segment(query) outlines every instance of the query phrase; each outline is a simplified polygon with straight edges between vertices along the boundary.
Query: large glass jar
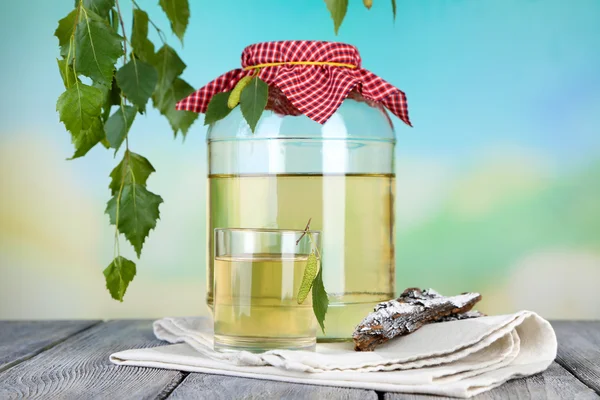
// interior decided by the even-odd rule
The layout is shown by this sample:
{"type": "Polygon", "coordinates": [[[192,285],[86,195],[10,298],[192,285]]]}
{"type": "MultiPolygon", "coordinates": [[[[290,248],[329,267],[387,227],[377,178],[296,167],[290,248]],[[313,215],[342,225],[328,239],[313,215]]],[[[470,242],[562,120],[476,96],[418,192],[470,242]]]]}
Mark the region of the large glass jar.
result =
{"type": "Polygon", "coordinates": [[[212,308],[214,228],[258,228],[303,229],[311,217],[311,229],[322,231],[324,284],[329,296],[330,303],[325,322],[326,334],[320,340],[344,340],[350,338],[355,326],[380,302],[394,297],[395,279],[395,253],[394,204],[395,182],[394,159],[395,135],[391,121],[380,105],[348,98],[325,124],[321,125],[304,116],[289,116],[264,111],[254,134],[249,128],[237,106],[226,118],[211,125],[207,135],[209,157],[208,196],[208,246],[207,303],[212,308]]]}

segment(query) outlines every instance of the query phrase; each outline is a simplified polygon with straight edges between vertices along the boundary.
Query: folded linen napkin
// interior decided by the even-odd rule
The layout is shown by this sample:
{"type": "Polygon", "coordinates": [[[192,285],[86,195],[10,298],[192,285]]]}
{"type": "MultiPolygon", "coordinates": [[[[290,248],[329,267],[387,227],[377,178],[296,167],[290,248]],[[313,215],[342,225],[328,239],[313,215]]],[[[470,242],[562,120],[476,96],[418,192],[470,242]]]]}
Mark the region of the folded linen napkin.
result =
{"type": "Polygon", "coordinates": [[[154,332],[157,338],[175,344],[156,348],[128,350],[112,354],[109,360],[118,365],[142,366],[300,383],[368,389],[393,392],[433,394],[467,398],[498,386],[510,379],[534,374],[545,370],[556,357],[557,345],[555,333],[548,322],[533,312],[523,311],[514,314],[429,324],[409,335],[394,339],[371,352],[354,352],[352,343],[318,343],[316,352],[281,350],[273,350],[258,355],[244,351],[223,353],[212,350],[213,340],[212,320],[203,317],[181,318],[165,318],[154,322],[154,332]]]}

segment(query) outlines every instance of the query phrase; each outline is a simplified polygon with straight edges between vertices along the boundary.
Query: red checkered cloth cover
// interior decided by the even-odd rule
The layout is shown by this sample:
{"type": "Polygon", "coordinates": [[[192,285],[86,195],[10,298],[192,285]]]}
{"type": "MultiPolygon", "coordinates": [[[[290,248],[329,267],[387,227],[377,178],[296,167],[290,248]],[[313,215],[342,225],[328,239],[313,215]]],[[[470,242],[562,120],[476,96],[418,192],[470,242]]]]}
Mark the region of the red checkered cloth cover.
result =
{"type": "MultiPolygon", "coordinates": [[[[241,58],[243,68],[261,64],[303,61],[343,63],[355,65],[355,68],[326,65],[304,65],[292,64],[262,67],[258,76],[270,86],[267,108],[284,115],[297,115],[304,114],[318,123],[324,123],[333,115],[346,97],[362,98],[380,103],[407,124],[412,127],[408,115],[406,96],[403,92],[369,71],[361,67],[361,60],[358,50],[353,46],[341,43],[316,41],[278,41],[253,44],[245,48],[241,58]]],[[[177,103],[176,109],[205,113],[212,96],[217,93],[232,90],[242,77],[255,73],[254,69],[246,70],[242,68],[227,72],[177,103]]]]}

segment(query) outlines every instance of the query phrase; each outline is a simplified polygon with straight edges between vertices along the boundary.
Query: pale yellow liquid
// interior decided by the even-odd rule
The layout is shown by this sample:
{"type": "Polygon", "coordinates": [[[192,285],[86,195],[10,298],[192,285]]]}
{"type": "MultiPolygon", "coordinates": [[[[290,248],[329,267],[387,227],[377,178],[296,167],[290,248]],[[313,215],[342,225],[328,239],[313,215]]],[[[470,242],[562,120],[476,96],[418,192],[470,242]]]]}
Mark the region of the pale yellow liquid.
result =
{"type": "Polygon", "coordinates": [[[261,351],[278,348],[313,349],[316,342],[316,322],[312,309],[312,304],[310,296],[299,305],[297,301],[297,296],[307,262],[308,255],[294,256],[287,256],[252,254],[233,257],[216,257],[214,265],[215,276],[214,287],[214,304],[215,349],[242,349],[252,351],[261,351]]]}
{"type": "MultiPolygon", "coordinates": [[[[377,303],[394,297],[395,277],[394,232],[394,197],[395,175],[357,175],[209,175],[209,231],[208,282],[213,283],[213,228],[259,228],[304,229],[308,219],[312,218],[311,229],[322,231],[323,257],[322,261],[324,284],[329,296],[330,305],[325,319],[326,335],[327,340],[349,339],[355,327],[373,308],[377,303]]],[[[212,306],[212,285],[208,284],[207,303],[212,306]]]]}

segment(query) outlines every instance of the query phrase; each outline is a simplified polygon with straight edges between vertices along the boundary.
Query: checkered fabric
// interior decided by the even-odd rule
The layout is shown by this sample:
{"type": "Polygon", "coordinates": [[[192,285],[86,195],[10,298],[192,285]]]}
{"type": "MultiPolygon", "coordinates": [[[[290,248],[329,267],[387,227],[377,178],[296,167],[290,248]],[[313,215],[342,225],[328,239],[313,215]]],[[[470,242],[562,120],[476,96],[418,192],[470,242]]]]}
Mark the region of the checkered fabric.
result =
{"type": "Polygon", "coordinates": [[[259,71],[259,77],[270,86],[267,108],[284,115],[304,115],[321,124],[327,121],[335,112],[347,96],[353,92],[352,98],[362,98],[380,103],[407,124],[411,125],[408,115],[406,96],[403,92],[369,71],[361,68],[361,59],[357,49],[353,46],[341,43],[316,41],[280,41],[254,44],[244,49],[241,59],[243,68],[227,72],[177,103],[176,109],[204,113],[213,95],[217,93],[231,90],[242,77],[255,73],[254,69],[243,69],[260,64],[303,61],[344,63],[355,65],[355,68],[326,65],[283,65],[262,67],[259,71]]]}

